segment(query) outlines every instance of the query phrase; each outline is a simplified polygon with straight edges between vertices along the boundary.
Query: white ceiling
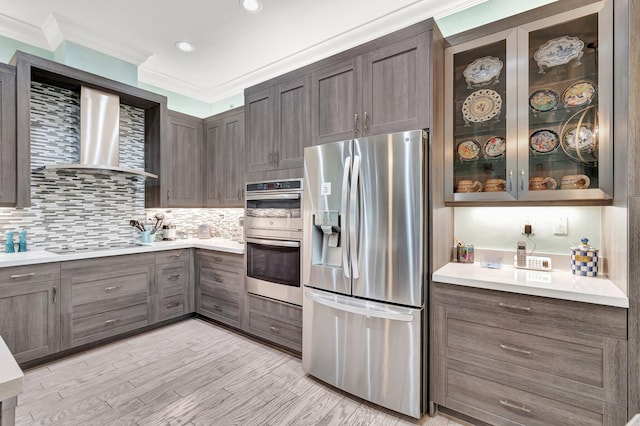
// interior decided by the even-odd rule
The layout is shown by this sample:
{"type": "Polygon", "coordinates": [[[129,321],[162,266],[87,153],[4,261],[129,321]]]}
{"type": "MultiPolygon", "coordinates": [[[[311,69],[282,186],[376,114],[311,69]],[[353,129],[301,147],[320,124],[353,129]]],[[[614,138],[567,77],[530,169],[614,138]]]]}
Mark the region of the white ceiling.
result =
{"type": "Polygon", "coordinates": [[[0,0],[0,35],[53,51],[65,40],[71,41],[137,65],[139,81],[169,90],[206,102],[214,102],[242,92],[244,88],[432,16],[440,17],[485,1],[484,0],[263,0],[263,10],[256,14],[245,12],[235,0],[116,0],[102,1],[80,0],[0,0]],[[195,43],[196,51],[189,54],[178,51],[173,44],[180,39],[195,43]]]}

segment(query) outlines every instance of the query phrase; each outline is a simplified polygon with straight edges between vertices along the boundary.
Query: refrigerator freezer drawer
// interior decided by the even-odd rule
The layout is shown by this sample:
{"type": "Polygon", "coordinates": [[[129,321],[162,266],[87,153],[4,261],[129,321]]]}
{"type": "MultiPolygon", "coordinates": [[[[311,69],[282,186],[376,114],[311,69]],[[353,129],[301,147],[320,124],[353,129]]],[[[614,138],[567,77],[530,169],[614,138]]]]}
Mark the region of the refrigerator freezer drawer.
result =
{"type": "Polygon", "coordinates": [[[349,393],[395,411],[417,418],[422,414],[422,348],[421,334],[422,310],[398,307],[375,302],[365,301],[306,288],[303,303],[303,367],[306,372],[349,393]]]}

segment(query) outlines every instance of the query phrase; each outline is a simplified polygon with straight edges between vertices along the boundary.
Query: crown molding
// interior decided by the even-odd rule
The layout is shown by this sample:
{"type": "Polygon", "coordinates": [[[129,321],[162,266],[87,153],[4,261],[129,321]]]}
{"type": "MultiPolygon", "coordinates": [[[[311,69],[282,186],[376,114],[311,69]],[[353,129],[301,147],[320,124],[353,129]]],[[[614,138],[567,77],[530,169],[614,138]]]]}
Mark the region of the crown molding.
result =
{"type": "Polygon", "coordinates": [[[0,35],[43,49],[49,49],[49,44],[41,29],[36,26],[0,13],[0,35]]]}
{"type": "Polygon", "coordinates": [[[132,47],[127,41],[116,39],[104,33],[101,33],[78,22],[56,13],[52,13],[47,19],[42,29],[49,43],[50,48],[55,51],[63,41],[69,41],[97,51],[135,65],[139,66],[151,56],[152,52],[137,48],[132,47]]]}
{"type": "Polygon", "coordinates": [[[435,16],[443,17],[472,6],[482,3],[488,0],[467,0],[449,1],[445,5],[439,0],[418,0],[402,8],[393,11],[385,15],[315,44],[309,47],[247,73],[212,87],[204,87],[189,83],[148,67],[143,64],[139,67],[138,77],[139,81],[208,103],[213,103],[241,93],[246,88],[310,64],[413,24],[435,16]]]}

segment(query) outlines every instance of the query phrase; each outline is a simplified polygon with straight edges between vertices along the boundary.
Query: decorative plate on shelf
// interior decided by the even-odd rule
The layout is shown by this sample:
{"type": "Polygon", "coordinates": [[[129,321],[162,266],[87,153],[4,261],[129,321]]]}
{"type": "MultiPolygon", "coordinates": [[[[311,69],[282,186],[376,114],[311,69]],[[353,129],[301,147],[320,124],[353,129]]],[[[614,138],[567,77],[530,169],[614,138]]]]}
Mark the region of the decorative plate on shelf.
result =
{"type": "Polygon", "coordinates": [[[566,130],[562,136],[565,146],[574,150],[579,150],[583,152],[587,152],[595,150],[597,147],[597,137],[590,125],[582,124],[576,139],[576,132],[577,126],[566,130]]]}
{"type": "Polygon", "coordinates": [[[476,160],[479,156],[481,148],[480,143],[473,139],[469,139],[461,142],[458,144],[456,149],[459,156],[461,160],[476,160]]]}
{"type": "Polygon", "coordinates": [[[500,114],[502,105],[502,98],[496,91],[488,89],[481,89],[470,94],[463,103],[462,111],[465,122],[471,122],[478,123],[488,121],[496,117],[500,114]]]}
{"type": "Polygon", "coordinates": [[[484,143],[483,149],[484,155],[488,158],[496,158],[501,156],[505,153],[506,147],[506,142],[504,138],[500,137],[491,137],[484,143]]]}
{"type": "Polygon", "coordinates": [[[560,140],[556,132],[546,129],[536,131],[530,135],[530,147],[532,151],[540,153],[549,153],[554,151],[558,148],[560,140]]]}
{"type": "Polygon", "coordinates": [[[576,37],[566,36],[562,36],[548,41],[540,47],[534,54],[534,58],[539,68],[539,73],[544,73],[544,67],[549,68],[569,63],[572,59],[577,59],[576,65],[580,65],[580,60],[583,55],[584,42],[576,37]]]}
{"type": "Polygon", "coordinates": [[[474,86],[482,86],[488,84],[495,79],[495,83],[498,83],[500,74],[503,67],[503,63],[498,57],[486,56],[475,60],[464,69],[463,73],[469,89],[474,86]]]}
{"type": "Polygon", "coordinates": [[[586,80],[575,83],[563,91],[562,100],[565,106],[570,107],[576,107],[589,104],[595,96],[596,92],[596,83],[586,80]]]}
{"type": "Polygon", "coordinates": [[[554,91],[550,89],[540,89],[532,93],[529,98],[529,105],[532,110],[538,112],[545,112],[557,109],[560,99],[559,95],[554,91]]]}

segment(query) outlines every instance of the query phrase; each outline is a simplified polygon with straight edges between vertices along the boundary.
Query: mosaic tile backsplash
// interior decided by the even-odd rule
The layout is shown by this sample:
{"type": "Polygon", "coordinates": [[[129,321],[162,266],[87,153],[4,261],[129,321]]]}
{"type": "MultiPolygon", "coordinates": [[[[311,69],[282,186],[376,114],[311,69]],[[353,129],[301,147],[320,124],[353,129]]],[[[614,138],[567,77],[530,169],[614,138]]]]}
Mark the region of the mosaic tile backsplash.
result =
{"type": "MultiPolygon", "coordinates": [[[[120,174],[98,175],[64,171],[43,171],[38,169],[47,164],[77,163],[79,159],[80,121],[79,94],[65,89],[35,82],[31,86],[31,187],[32,207],[23,209],[0,208],[0,238],[4,242],[5,231],[27,229],[29,249],[77,250],[125,246],[139,239],[138,231],[128,225],[130,219],[144,219],[146,215],[144,207],[144,180],[120,174]]],[[[238,223],[243,209],[174,209],[168,213],[164,210],[154,210],[149,212],[162,212],[169,217],[178,230],[190,237],[197,237],[199,224],[207,222],[218,235],[229,238],[242,237],[242,231],[238,223]]],[[[144,110],[122,105],[120,111],[120,166],[144,170],[144,110]]]]}

